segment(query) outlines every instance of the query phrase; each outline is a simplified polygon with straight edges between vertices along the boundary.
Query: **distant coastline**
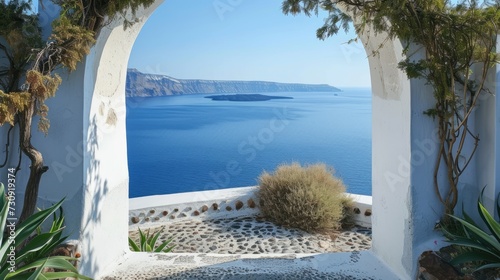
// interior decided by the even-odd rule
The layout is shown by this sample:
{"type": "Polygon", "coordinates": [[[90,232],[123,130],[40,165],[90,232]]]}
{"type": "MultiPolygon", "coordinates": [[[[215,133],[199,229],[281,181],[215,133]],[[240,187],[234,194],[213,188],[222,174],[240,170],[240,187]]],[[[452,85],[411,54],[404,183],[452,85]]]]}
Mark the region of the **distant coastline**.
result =
{"type": "Polygon", "coordinates": [[[126,97],[148,97],[178,95],[195,94],[217,94],[266,93],[289,92],[342,92],[339,88],[325,84],[309,84],[287,83],[282,83],[262,81],[232,81],[210,80],[186,79],[178,79],[164,75],[152,74],[143,73],[135,69],[128,69],[126,87],[126,97]]]}
{"type": "Polygon", "coordinates": [[[293,99],[293,97],[279,96],[271,96],[259,94],[236,94],[232,95],[217,95],[207,96],[204,98],[209,98],[215,101],[235,101],[239,102],[258,101],[266,101],[274,99],[293,99]]]}

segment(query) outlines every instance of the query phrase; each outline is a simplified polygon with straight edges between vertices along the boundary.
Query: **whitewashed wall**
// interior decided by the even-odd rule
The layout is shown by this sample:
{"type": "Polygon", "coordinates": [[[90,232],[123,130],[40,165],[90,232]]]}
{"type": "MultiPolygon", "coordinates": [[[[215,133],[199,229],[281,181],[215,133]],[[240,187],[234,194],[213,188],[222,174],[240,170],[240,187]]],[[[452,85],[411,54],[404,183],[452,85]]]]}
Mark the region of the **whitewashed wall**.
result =
{"type": "MultiPolygon", "coordinates": [[[[125,82],[128,59],[133,44],[144,22],[163,1],[159,0],[151,8],[140,12],[141,22],[126,30],[122,26],[121,21],[117,21],[104,29],[91,53],[74,73],[61,73],[64,81],[55,99],[48,102],[51,109],[50,116],[52,124],[49,136],[34,133],[33,142],[44,154],[46,163],[50,168],[42,179],[40,195],[40,206],[44,207],[66,195],[64,206],[69,235],[80,242],[82,257],[81,268],[83,273],[97,277],[101,272],[126,254],[127,250],[128,206],[128,181],[125,115],[125,82]]],[[[396,66],[401,59],[402,44],[398,41],[386,41],[383,48],[377,48],[386,38],[382,35],[360,35],[369,56],[376,49],[381,55],[369,57],[373,94],[373,144],[372,166],[373,198],[373,252],[403,279],[413,278],[416,272],[416,261],[421,251],[443,246],[442,239],[432,230],[441,210],[432,187],[432,167],[435,161],[434,123],[421,113],[433,105],[431,89],[422,82],[415,80],[410,81],[396,66]]],[[[464,183],[471,195],[477,195],[478,189],[485,185],[491,186],[487,191],[491,207],[494,195],[500,190],[498,161],[500,157],[498,151],[500,119],[496,112],[500,105],[494,96],[488,96],[481,100],[480,110],[475,119],[476,123],[486,124],[479,131],[481,135],[481,147],[464,183]]],[[[28,162],[24,159],[22,169],[18,176],[18,200],[24,195],[22,188],[27,178],[28,162]]],[[[49,27],[49,19],[57,15],[57,9],[46,5],[44,22],[49,27]]],[[[6,169],[1,169],[0,180],[5,181],[6,169]]],[[[4,147],[5,137],[0,137],[0,149],[4,147]]],[[[0,133],[4,136],[7,128],[2,126],[0,133]]],[[[496,76],[492,74],[492,83],[496,85],[496,76]]]]}

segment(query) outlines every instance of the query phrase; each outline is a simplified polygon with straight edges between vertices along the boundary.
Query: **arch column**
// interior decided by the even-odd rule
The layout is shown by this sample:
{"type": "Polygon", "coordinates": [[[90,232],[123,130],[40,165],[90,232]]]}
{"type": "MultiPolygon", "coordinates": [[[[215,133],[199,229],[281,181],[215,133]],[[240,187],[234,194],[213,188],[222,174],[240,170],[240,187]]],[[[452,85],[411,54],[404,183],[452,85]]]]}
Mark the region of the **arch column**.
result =
{"type": "MultiPolygon", "coordinates": [[[[372,88],[372,229],[373,233],[372,246],[373,253],[382,260],[402,279],[414,278],[417,272],[417,260],[423,250],[436,249],[442,244],[432,242],[436,240],[442,241],[433,230],[440,211],[438,202],[434,192],[432,181],[433,168],[436,157],[436,140],[432,137],[435,126],[430,118],[422,113],[434,104],[432,89],[419,80],[409,80],[404,72],[398,69],[398,63],[404,59],[402,54],[403,46],[399,40],[387,40],[387,34],[373,35],[373,30],[359,35],[369,59],[372,88]]],[[[424,54],[416,46],[412,46],[409,53],[416,53],[414,58],[424,54]]]]}

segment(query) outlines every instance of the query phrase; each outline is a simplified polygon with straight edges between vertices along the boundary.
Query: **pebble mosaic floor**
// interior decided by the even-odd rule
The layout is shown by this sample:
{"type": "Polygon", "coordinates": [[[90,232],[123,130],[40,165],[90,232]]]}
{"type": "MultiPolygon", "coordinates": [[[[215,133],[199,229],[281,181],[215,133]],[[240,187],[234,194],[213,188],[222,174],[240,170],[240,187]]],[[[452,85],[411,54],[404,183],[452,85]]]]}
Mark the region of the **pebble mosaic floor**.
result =
{"type": "MultiPolygon", "coordinates": [[[[245,217],[205,220],[188,219],[167,223],[151,228],[151,232],[158,230],[165,225],[164,233],[160,236],[158,244],[171,238],[173,239],[172,243],[175,247],[172,252],[177,253],[205,253],[238,254],[307,253],[346,252],[368,250],[371,246],[371,229],[358,227],[337,233],[333,239],[330,235],[316,234],[310,234],[300,230],[285,228],[253,216],[245,217]]],[[[134,240],[138,240],[138,230],[129,231],[129,236],[134,240]]],[[[143,232],[148,229],[140,227],[143,232]]]]}

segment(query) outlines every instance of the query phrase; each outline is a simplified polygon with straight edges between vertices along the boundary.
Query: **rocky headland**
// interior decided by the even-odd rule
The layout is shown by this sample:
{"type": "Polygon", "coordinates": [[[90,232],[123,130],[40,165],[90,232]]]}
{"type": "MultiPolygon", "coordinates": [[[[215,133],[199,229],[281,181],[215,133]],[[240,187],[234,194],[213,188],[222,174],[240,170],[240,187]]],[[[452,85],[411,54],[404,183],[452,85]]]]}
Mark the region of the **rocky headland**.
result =
{"type": "Polygon", "coordinates": [[[254,93],[291,92],[340,92],[341,90],[335,87],[325,84],[309,84],[281,83],[261,81],[231,81],[209,80],[185,79],[178,79],[164,75],[152,74],[143,73],[135,69],[128,69],[126,87],[126,97],[147,97],[192,94],[217,94],[230,93],[234,94],[243,93],[254,93]]]}

